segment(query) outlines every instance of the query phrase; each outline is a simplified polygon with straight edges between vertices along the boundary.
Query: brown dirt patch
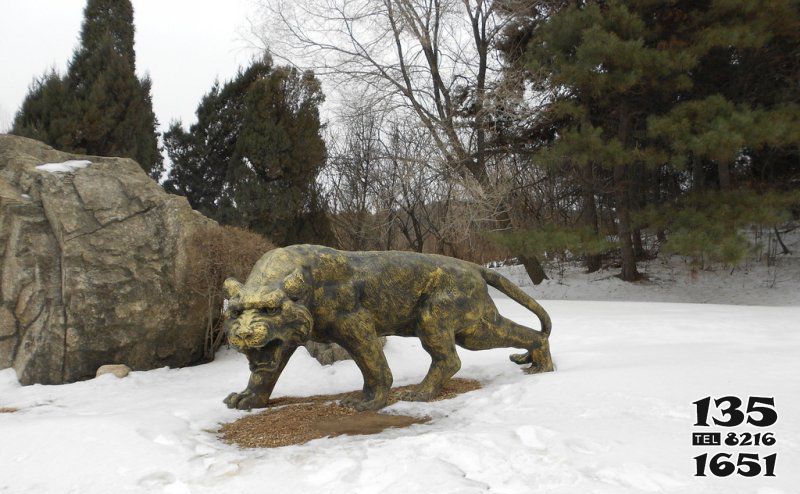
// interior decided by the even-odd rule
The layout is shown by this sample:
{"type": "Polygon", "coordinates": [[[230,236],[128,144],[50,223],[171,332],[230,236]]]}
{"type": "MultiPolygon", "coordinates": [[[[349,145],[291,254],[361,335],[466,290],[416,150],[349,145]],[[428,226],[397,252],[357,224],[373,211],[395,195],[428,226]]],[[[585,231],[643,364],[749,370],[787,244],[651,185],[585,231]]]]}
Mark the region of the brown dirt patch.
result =
{"type": "Polygon", "coordinates": [[[0,407],[0,413],[13,413],[17,411],[19,410],[17,408],[9,407],[0,407]]]}
{"type": "MultiPolygon", "coordinates": [[[[429,421],[428,417],[416,417],[367,411],[361,412],[338,405],[335,401],[354,395],[360,392],[344,393],[303,397],[281,397],[270,402],[270,407],[263,411],[243,417],[231,423],[223,425],[219,431],[224,441],[247,448],[271,448],[304,443],[314,439],[344,435],[374,434],[393,427],[404,427],[429,421]]],[[[481,388],[479,381],[457,378],[449,381],[434,401],[449,399],[463,393],[481,388]]],[[[399,402],[398,393],[414,386],[403,386],[391,389],[389,404],[399,402]]]]}

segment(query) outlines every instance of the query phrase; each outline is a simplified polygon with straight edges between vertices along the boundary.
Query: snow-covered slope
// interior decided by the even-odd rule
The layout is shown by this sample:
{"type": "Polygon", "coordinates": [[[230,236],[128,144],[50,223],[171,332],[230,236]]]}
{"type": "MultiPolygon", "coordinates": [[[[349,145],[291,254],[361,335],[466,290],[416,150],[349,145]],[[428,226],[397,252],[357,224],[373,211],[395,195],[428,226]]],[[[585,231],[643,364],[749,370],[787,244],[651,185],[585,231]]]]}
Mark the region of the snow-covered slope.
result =
{"type": "MultiPolygon", "coordinates": [[[[279,449],[243,450],[219,442],[214,433],[219,424],[247,413],[227,410],[221,402],[226,393],[243,388],[249,371],[243,357],[227,351],[211,364],[189,368],[135,372],[121,381],[109,375],[90,381],[60,386],[19,386],[11,370],[0,371],[0,407],[19,407],[20,412],[0,414],[0,493],[58,493],[163,492],[167,493],[332,492],[353,493],[482,492],[513,493],[745,493],[772,494],[798,492],[800,472],[800,308],[641,303],[545,301],[554,321],[552,345],[558,372],[543,375],[525,376],[507,358],[509,350],[470,352],[459,349],[464,364],[459,376],[481,379],[486,388],[447,401],[431,403],[399,403],[389,409],[434,417],[433,422],[371,436],[337,437],[279,449]],[[774,396],[779,419],[773,429],[778,443],[771,448],[746,448],[741,451],[778,452],[775,478],[694,478],[694,457],[706,450],[690,446],[696,399],[717,395],[774,396]]],[[[302,350],[294,356],[276,388],[276,395],[306,395],[360,389],[360,375],[352,361],[322,368],[302,350]]],[[[398,385],[421,380],[429,361],[416,339],[389,338],[386,351],[398,385]]],[[[502,312],[522,323],[535,325],[528,313],[505,298],[497,299],[502,312]]]]}
{"type": "Polygon", "coordinates": [[[537,299],[554,300],[645,301],[777,306],[800,306],[800,229],[784,234],[783,241],[791,251],[789,255],[777,254],[780,250],[773,237],[756,239],[751,232],[744,232],[754,243],[762,245],[761,250],[754,250],[754,255],[737,267],[714,265],[701,269],[693,267],[690,259],[682,256],[661,254],[657,258],[638,262],[638,269],[645,279],[635,283],[625,282],[617,278],[620,268],[606,268],[593,273],[586,273],[584,265],[580,261],[558,262],[545,262],[545,270],[550,278],[539,285],[534,286],[522,265],[509,265],[496,268],[501,273],[537,299]],[[767,250],[776,253],[768,263],[767,250]],[[773,245],[769,250],[765,245],[773,245]]]}
{"type": "Polygon", "coordinates": [[[496,269],[537,299],[558,300],[646,301],[777,306],[800,305],[800,257],[778,258],[777,265],[769,266],[764,262],[747,264],[734,269],[721,267],[693,272],[687,260],[678,256],[670,256],[639,263],[639,271],[647,278],[635,283],[624,282],[615,276],[619,273],[618,267],[587,274],[583,266],[578,263],[569,263],[561,266],[550,264],[547,271],[551,278],[534,287],[522,265],[504,266],[496,269]]]}

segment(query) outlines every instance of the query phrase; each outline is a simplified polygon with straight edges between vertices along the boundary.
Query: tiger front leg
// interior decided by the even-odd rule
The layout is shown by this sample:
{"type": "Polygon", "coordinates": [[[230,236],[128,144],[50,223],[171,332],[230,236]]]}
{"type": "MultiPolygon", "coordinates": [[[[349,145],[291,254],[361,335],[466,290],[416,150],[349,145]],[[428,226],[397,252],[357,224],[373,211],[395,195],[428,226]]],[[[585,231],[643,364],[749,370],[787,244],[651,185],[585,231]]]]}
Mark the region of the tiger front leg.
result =
{"type": "Polygon", "coordinates": [[[279,377],[287,362],[291,352],[280,361],[277,366],[266,368],[270,360],[266,359],[261,351],[257,350],[246,351],[251,372],[247,386],[243,391],[229,394],[223,401],[228,407],[243,410],[267,407],[270,397],[279,377]]]}
{"type": "Polygon", "coordinates": [[[362,373],[364,382],[362,395],[343,399],[341,404],[360,411],[381,409],[387,405],[390,390],[393,378],[384,354],[380,340],[376,335],[361,341],[352,347],[345,344],[345,346],[362,373]]]}
{"type": "Polygon", "coordinates": [[[255,408],[265,408],[268,404],[271,393],[277,379],[271,381],[270,376],[257,372],[253,372],[250,376],[247,387],[242,391],[229,394],[223,401],[228,407],[243,410],[247,410],[255,408]]]}

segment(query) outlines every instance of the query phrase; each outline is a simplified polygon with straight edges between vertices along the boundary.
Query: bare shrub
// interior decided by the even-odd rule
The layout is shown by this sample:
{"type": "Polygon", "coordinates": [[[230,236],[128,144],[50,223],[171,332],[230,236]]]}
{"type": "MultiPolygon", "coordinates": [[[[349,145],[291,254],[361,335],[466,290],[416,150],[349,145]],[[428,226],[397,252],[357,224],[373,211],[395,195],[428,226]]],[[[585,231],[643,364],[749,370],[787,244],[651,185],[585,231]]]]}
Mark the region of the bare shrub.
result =
{"type": "Polygon", "coordinates": [[[206,333],[204,349],[204,359],[211,360],[223,341],[222,321],[221,312],[223,302],[222,285],[226,278],[233,277],[242,280],[246,278],[256,261],[265,253],[275,247],[272,243],[260,235],[238,227],[211,225],[197,230],[190,238],[187,247],[187,256],[189,268],[186,283],[190,309],[206,311],[206,333]]]}

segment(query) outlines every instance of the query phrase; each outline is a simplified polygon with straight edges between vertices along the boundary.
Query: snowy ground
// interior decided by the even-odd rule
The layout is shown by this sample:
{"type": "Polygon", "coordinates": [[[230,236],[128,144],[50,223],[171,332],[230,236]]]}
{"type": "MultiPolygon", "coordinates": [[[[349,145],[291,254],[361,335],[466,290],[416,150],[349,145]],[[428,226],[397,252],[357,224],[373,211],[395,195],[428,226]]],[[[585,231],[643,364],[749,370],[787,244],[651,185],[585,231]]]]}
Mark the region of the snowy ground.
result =
{"type": "MultiPolygon", "coordinates": [[[[123,492],[208,493],[292,492],[341,493],[493,492],[502,493],[631,493],[635,492],[776,494],[798,492],[800,484],[800,308],[656,303],[545,301],[554,321],[552,344],[558,371],[544,375],[525,376],[506,358],[510,351],[460,352],[464,364],[459,376],[481,379],[486,388],[446,401],[427,404],[398,403],[389,410],[435,417],[432,422],[370,436],[328,438],[279,449],[243,450],[221,443],[212,431],[247,412],[228,411],[220,401],[228,392],[244,387],[248,369],[242,356],[226,351],[213,363],[192,368],[135,372],[121,381],[108,374],[95,380],[60,386],[19,386],[12,370],[0,371],[0,407],[19,407],[18,413],[0,414],[0,493],[98,493],[123,492]],[[692,402],[709,395],[774,396],[779,420],[773,428],[778,443],[771,448],[744,448],[740,450],[778,454],[775,478],[694,478],[694,455],[725,449],[690,447],[694,410],[692,402]]],[[[344,391],[361,387],[360,375],[351,361],[323,368],[301,350],[294,356],[277,386],[276,395],[303,395],[344,391]]],[[[389,338],[386,351],[398,385],[421,380],[429,362],[416,339],[389,338]]],[[[503,297],[496,299],[502,312],[522,323],[535,324],[528,313],[503,297]]]]}
{"type": "Polygon", "coordinates": [[[656,259],[638,262],[638,271],[645,276],[643,280],[635,283],[625,282],[616,277],[620,268],[610,268],[587,274],[580,262],[550,262],[545,265],[546,272],[550,278],[537,286],[533,285],[522,265],[501,266],[498,271],[538,299],[555,300],[646,301],[777,306],[800,305],[800,229],[783,234],[783,240],[791,251],[790,255],[776,254],[768,263],[766,252],[781,252],[773,237],[762,237],[757,242],[751,232],[745,232],[753,243],[762,246],[754,249],[754,254],[736,268],[719,265],[711,265],[701,269],[693,269],[690,260],[686,257],[661,255],[656,259]]]}
{"type": "MultiPolygon", "coordinates": [[[[775,265],[768,266],[766,262],[749,262],[735,269],[720,266],[692,273],[691,266],[686,259],[678,256],[661,257],[654,260],[638,263],[638,270],[647,277],[636,283],[625,282],[616,277],[620,269],[605,269],[588,275],[579,263],[568,263],[561,268],[556,264],[547,265],[547,273],[552,278],[535,287],[521,265],[498,267],[499,272],[520,286],[537,299],[558,300],[649,301],[778,306],[800,305],[800,256],[778,256],[775,265]]],[[[792,245],[794,252],[800,252],[800,241],[792,245]]]]}

